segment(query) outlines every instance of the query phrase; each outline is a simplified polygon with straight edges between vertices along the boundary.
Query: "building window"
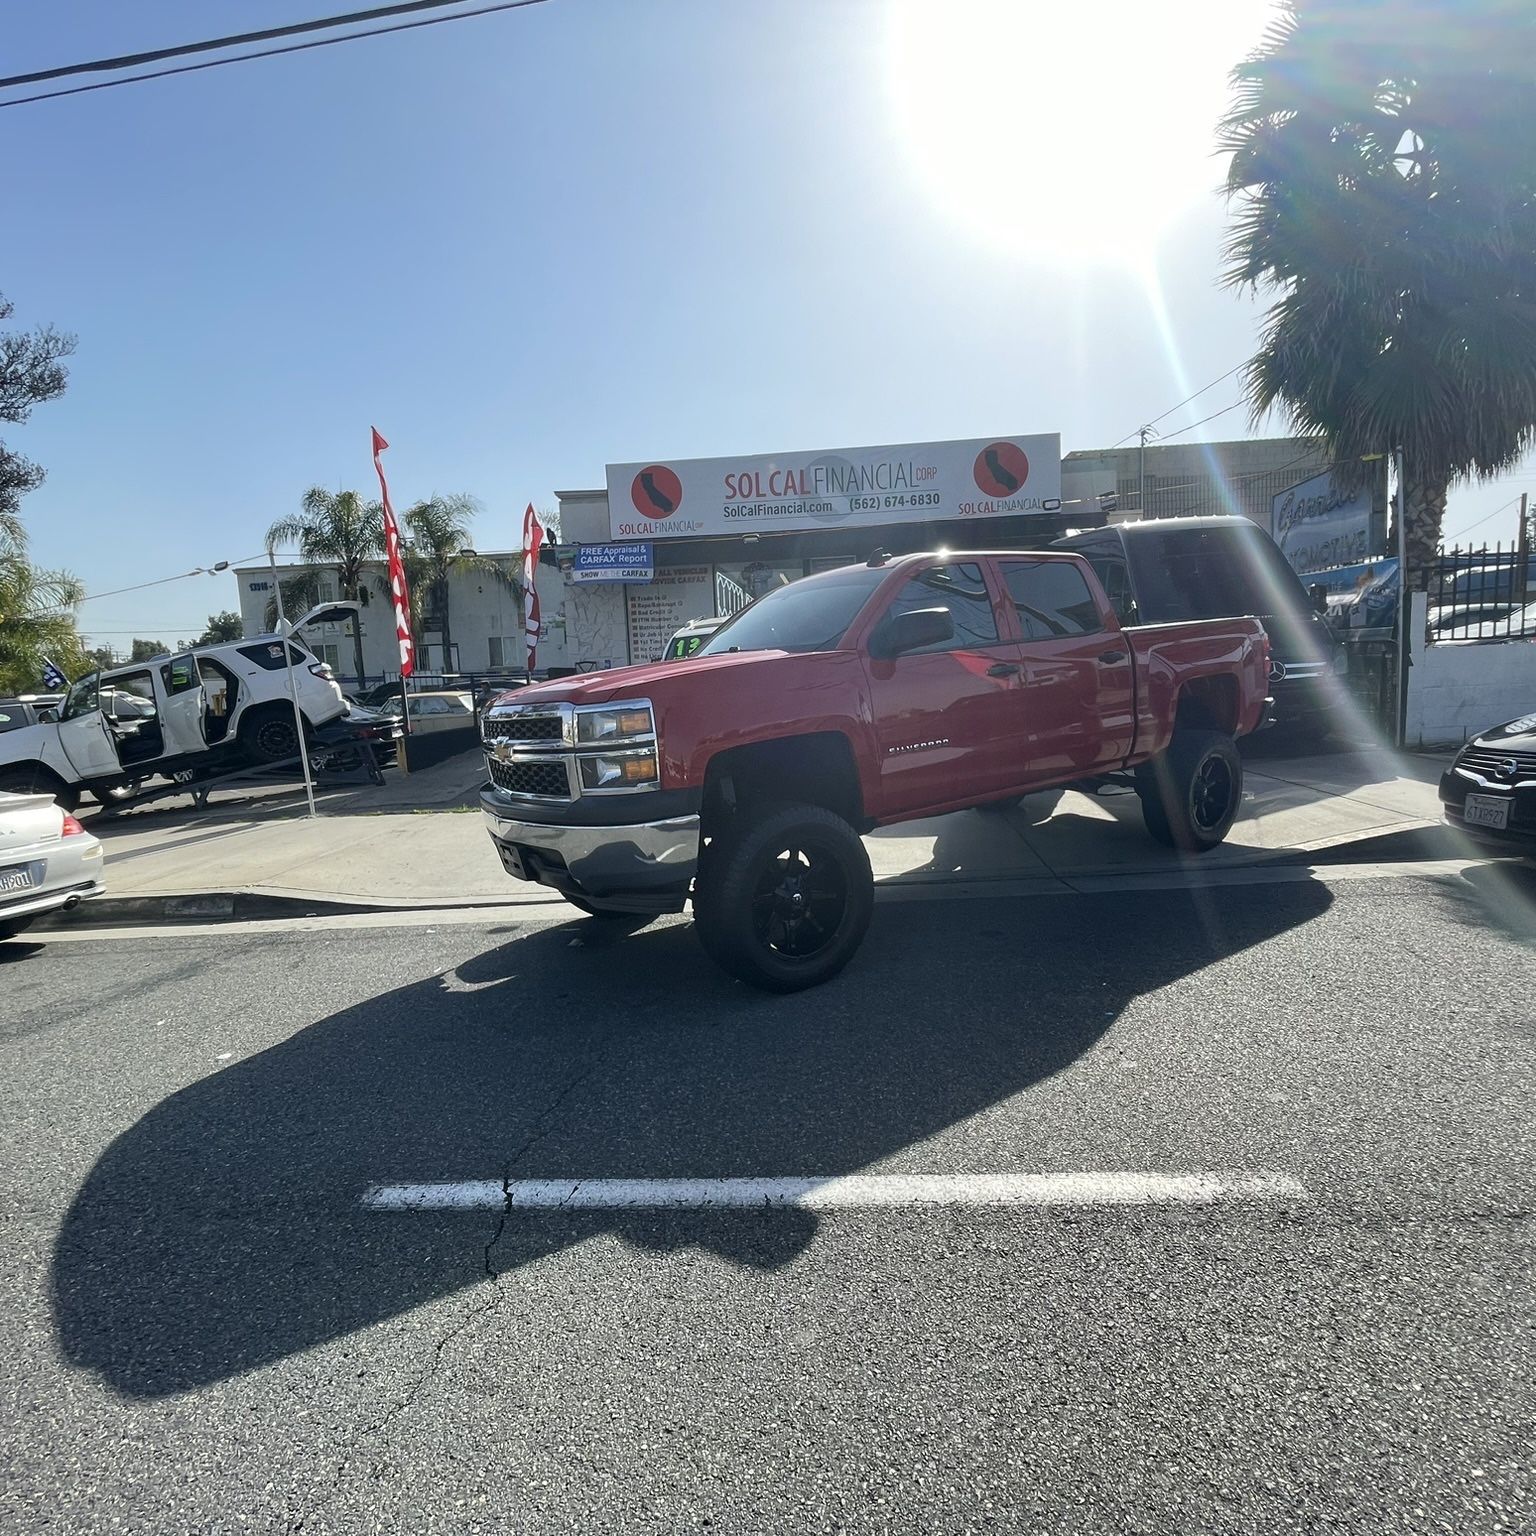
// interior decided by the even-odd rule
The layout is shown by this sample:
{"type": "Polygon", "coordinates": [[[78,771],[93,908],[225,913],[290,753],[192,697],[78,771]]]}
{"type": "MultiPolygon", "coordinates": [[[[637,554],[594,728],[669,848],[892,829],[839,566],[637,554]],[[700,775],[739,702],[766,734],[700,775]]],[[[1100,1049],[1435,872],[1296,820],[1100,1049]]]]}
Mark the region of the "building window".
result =
{"type": "Polygon", "coordinates": [[[489,665],[492,670],[514,667],[516,643],[514,639],[499,637],[490,637],[488,641],[489,653],[489,665]]]}

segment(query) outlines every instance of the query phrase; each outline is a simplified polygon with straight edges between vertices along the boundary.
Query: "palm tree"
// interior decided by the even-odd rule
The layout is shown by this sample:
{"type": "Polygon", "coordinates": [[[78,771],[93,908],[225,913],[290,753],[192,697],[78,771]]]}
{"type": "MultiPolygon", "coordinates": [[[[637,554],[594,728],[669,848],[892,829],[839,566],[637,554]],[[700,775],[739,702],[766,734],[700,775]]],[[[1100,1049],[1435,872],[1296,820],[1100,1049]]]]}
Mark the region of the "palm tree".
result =
{"type": "MultiPolygon", "coordinates": [[[[304,493],[301,514],[277,520],[268,531],[268,546],[294,545],[305,562],[335,569],[342,598],[361,601],[365,565],[383,552],[382,506],[365,500],[355,491],[330,492],[317,485],[304,493]]],[[[360,622],[352,623],[356,670],[359,685],[365,675],[360,622]]]]}
{"type": "Polygon", "coordinates": [[[0,528],[0,693],[28,691],[39,686],[44,662],[51,660],[72,678],[87,669],[86,654],[76,627],[74,609],[85,597],[84,585],[68,572],[41,570],[27,560],[25,539],[11,536],[21,531],[19,523],[0,528]]]}
{"type": "Polygon", "coordinates": [[[471,523],[481,507],[473,496],[462,494],[430,497],[410,508],[404,515],[413,560],[406,565],[412,600],[412,627],[420,626],[420,596],[430,600],[426,608],[438,617],[444,652],[444,671],[449,670],[453,659],[449,589],[449,571],[456,569],[467,574],[484,574],[502,582],[509,579],[498,562],[471,550],[471,523]]]}
{"type": "Polygon", "coordinates": [[[1245,381],[1256,418],[1277,405],[1298,430],[1322,434],[1332,458],[1348,462],[1401,447],[1405,462],[1407,585],[1422,588],[1437,556],[1448,488],[1458,478],[1489,478],[1512,466],[1536,441],[1536,113],[1531,110],[1529,61],[1536,47],[1529,6],[1506,0],[1466,0],[1460,5],[1393,8],[1328,0],[1288,0],[1257,54],[1233,72],[1234,96],[1221,130],[1221,146],[1233,154],[1226,188],[1237,213],[1226,252],[1228,285],[1276,293],[1245,381]]]}

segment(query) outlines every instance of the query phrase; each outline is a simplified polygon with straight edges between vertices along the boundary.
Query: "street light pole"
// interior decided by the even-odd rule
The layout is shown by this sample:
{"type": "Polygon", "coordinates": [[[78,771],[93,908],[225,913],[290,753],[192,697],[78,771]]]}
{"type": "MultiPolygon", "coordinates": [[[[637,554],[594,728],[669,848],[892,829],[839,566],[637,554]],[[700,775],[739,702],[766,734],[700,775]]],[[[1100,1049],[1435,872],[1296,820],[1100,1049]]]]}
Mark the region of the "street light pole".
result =
{"type": "Polygon", "coordinates": [[[1145,517],[1146,508],[1145,497],[1145,453],[1148,437],[1151,431],[1150,426],[1144,425],[1138,431],[1140,443],[1139,454],[1138,516],[1145,517]]]}

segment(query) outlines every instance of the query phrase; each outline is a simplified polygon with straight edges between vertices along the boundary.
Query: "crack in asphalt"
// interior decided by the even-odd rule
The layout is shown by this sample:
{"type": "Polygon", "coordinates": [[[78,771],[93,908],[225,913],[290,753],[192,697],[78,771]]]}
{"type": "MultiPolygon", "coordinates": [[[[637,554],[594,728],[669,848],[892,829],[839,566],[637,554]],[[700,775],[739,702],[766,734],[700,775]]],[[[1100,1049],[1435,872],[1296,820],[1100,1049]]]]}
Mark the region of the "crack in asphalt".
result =
{"type": "Polygon", "coordinates": [[[536,1115],[533,1130],[508,1160],[502,1172],[503,1205],[495,1231],[483,1248],[484,1296],[436,1340],[429,1359],[401,1396],[378,1418],[355,1433],[345,1445],[342,1457],[337,1463],[329,1492],[318,1504],[289,1522],[290,1532],[301,1532],[308,1522],[319,1517],[341,1494],[344,1477],[351,1463],[349,1454],[382,1434],[409,1409],[441,1369],[445,1350],[499,1306],[502,1298],[498,1283],[502,1272],[495,1269],[491,1255],[501,1237],[512,1209],[511,1175],[514,1168],[553,1128],[551,1119],[575,1090],[591,1077],[601,1063],[600,1055],[574,1074],[536,1115]]]}
{"type": "Polygon", "coordinates": [[[552,1130],[551,1119],[575,1090],[593,1075],[600,1063],[600,1056],[582,1068],[563,1086],[535,1118],[533,1131],[505,1163],[501,1176],[503,1204],[495,1230],[483,1250],[484,1273],[493,1283],[501,1276],[492,1263],[492,1252],[499,1242],[512,1209],[511,1175],[514,1168],[538,1142],[545,1138],[552,1130]]]}

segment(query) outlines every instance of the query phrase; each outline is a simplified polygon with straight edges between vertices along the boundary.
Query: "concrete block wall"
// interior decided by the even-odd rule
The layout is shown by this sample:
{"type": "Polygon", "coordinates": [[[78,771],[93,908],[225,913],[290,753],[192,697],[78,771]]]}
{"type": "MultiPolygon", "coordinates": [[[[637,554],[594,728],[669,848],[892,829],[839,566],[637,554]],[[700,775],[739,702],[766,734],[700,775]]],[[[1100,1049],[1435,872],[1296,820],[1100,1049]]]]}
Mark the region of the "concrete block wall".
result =
{"type": "Polygon", "coordinates": [[[1406,739],[1410,747],[1459,744],[1489,727],[1536,710],[1536,642],[1525,640],[1471,644],[1447,643],[1418,647],[1409,674],[1406,739]]]}

